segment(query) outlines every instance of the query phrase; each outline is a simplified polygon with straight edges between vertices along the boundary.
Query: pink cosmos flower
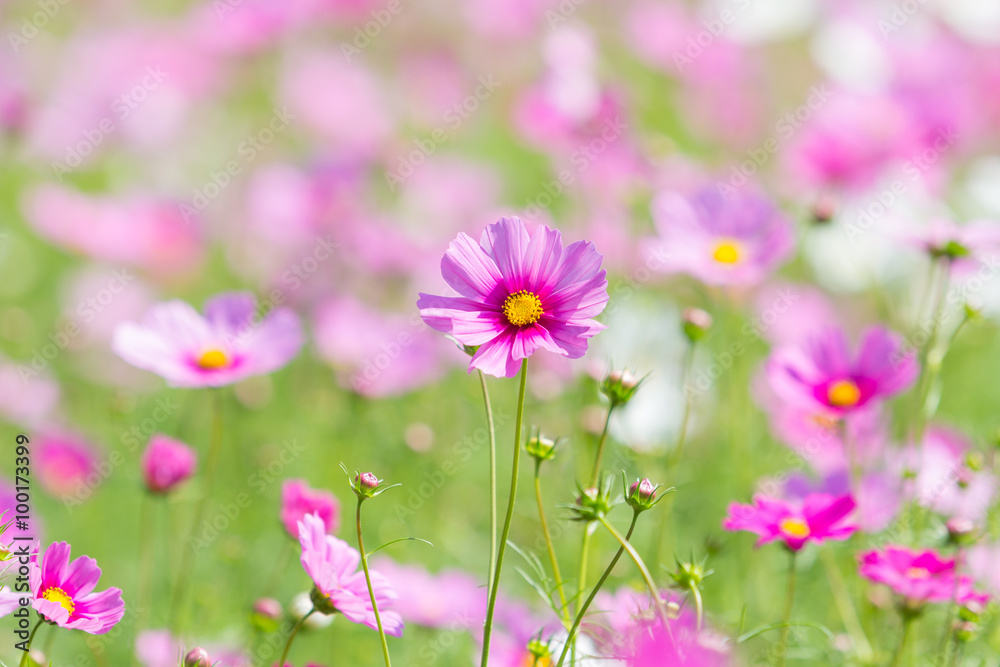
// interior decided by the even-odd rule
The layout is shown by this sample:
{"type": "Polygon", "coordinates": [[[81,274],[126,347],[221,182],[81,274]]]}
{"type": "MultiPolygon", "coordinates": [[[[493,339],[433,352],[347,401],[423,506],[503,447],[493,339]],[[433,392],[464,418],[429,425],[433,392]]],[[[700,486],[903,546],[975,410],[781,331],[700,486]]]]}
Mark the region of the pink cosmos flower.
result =
{"type": "Polygon", "coordinates": [[[781,539],[790,550],[799,551],[810,541],[818,543],[828,540],[846,540],[857,530],[856,526],[844,522],[856,506],[852,495],[833,496],[828,494],[810,494],[800,502],[792,502],[757,494],[752,505],[734,503],[730,505],[727,518],[723,521],[723,528],[732,531],[750,531],[760,536],[757,546],[781,539]]]}
{"type": "Polygon", "coordinates": [[[988,599],[988,595],[974,591],[972,578],[967,575],[960,575],[956,583],[955,560],[943,558],[933,550],[915,551],[900,546],[890,545],[884,549],[868,551],[859,555],[859,574],[866,579],[886,585],[903,598],[910,608],[917,608],[926,603],[940,603],[955,600],[960,604],[975,603],[985,604],[988,599]]]}
{"type": "Polygon", "coordinates": [[[100,457],[95,447],[80,435],[65,431],[47,431],[38,436],[34,452],[36,473],[44,490],[55,496],[64,496],[77,493],[87,482],[88,477],[96,471],[100,457]]]}
{"type": "Polygon", "coordinates": [[[48,621],[64,628],[81,630],[91,634],[104,634],[120,621],[125,611],[125,605],[121,598],[122,591],[116,587],[97,593],[93,592],[102,572],[94,559],[82,556],[70,562],[70,545],[65,542],[55,542],[45,551],[40,567],[35,561],[29,564],[29,584],[34,600],[32,607],[48,621]]]}
{"type": "Polygon", "coordinates": [[[340,506],[336,497],[331,492],[311,488],[305,480],[299,479],[288,479],[282,483],[282,505],[280,515],[281,520],[286,530],[293,538],[299,534],[298,524],[306,515],[314,514],[320,518],[324,525],[325,532],[335,533],[339,530],[340,514],[340,506]]]}
{"type": "Polygon", "coordinates": [[[865,332],[857,355],[852,359],[845,334],[840,329],[828,329],[799,344],[782,347],[773,353],[767,362],[765,370],[771,388],[780,399],[793,405],[839,417],[859,409],[873,401],[886,398],[907,389],[917,377],[918,365],[912,350],[906,350],[898,336],[881,327],[872,327],[865,332]]]}
{"type": "Polygon", "coordinates": [[[645,632],[640,634],[633,650],[620,656],[628,667],[648,667],[652,665],[687,665],[693,667],[726,667],[733,664],[731,657],[721,638],[706,632],[697,632],[692,614],[685,614],[679,619],[671,623],[671,634],[666,633],[661,622],[653,625],[645,632]]]}
{"type": "Polygon", "coordinates": [[[162,434],[155,434],[150,440],[140,462],[145,483],[148,489],[153,493],[166,494],[188,479],[195,471],[197,459],[195,451],[185,444],[162,434]]]}
{"type": "Polygon", "coordinates": [[[561,234],[542,225],[530,236],[519,217],[501,219],[487,227],[478,244],[463,232],[450,245],[441,263],[443,278],[461,296],[451,297],[421,294],[417,305],[425,322],[434,329],[451,335],[464,345],[479,346],[469,365],[469,372],[476,368],[496,377],[515,377],[523,360],[540,348],[571,358],[581,358],[587,349],[587,340],[606,327],[592,319],[602,312],[608,300],[606,272],[600,268],[602,258],[591,242],[579,241],[563,249],[561,234]]]}
{"type": "Polygon", "coordinates": [[[670,191],[657,195],[652,204],[652,214],[668,257],[661,269],[669,273],[685,273],[711,285],[750,285],[758,283],[787,258],[792,250],[794,241],[792,225],[768,199],[738,189],[724,196],[715,186],[706,186],[688,198],[670,191]]]}
{"type": "MultiPolygon", "coordinates": [[[[327,533],[322,519],[316,513],[306,515],[299,524],[299,538],[302,549],[301,563],[315,584],[314,599],[321,595],[332,608],[332,612],[339,612],[353,622],[363,624],[373,629],[378,629],[364,573],[358,570],[361,558],[359,552],[343,541],[327,533]]],[[[386,610],[396,598],[395,591],[387,579],[378,572],[369,570],[371,580],[383,627],[386,634],[398,637],[403,634],[403,620],[397,612],[386,610]]]]}
{"type": "Polygon", "coordinates": [[[184,301],[176,300],[155,305],[147,314],[142,324],[126,323],[118,326],[111,347],[117,354],[133,365],[160,374],[171,386],[192,387],[225,386],[252,376],[270,373],[283,367],[297,354],[303,343],[303,336],[298,318],[288,308],[275,308],[263,317],[251,293],[226,293],[215,297],[206,303],[204,317],[184,301]]]}
{"type": "Polygon", "coordinates": [[[399,564],[387,558],[380,558],[374,563],[380,572],[391,580],[399,596],[399,600],[394,607],[406,622],[433,628],[446,628],[458,625],[470,628],[480,628],[486,615],[487,593],[474,576],[460,570],[445,570],[433,575],[421,566],[399,564]]]}

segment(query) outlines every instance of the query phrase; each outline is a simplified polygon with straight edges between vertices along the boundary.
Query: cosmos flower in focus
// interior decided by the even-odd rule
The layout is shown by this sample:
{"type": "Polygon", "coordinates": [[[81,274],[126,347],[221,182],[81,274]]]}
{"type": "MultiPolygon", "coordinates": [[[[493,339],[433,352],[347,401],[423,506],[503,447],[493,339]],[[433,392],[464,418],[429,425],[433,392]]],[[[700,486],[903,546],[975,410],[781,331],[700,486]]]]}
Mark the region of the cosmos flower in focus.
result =
{"type": "Polygon", "coordinates": [[[188,304],[179,300],[162,303],[151,308],[141,324],[123,323],[115,332],[111,348],[121,357],[133,365],[155,373],[166,379],[169,385],[183,387],[215,387],[228,385],[252,376],[271,373],[283,367],[297,354],[303,343],[303,334],[297,316],[288,308],[276,308],[264,314],[259,310],[253,295],[248,293],[224,293],[206,302],[204,317],[188,304]]]}
{"type": "Polygon", "coordinates": [[[852,358],[845,334],[840,329],[828,329],[811,337],[801,344],[784,346],[773,353],[767,363],[765,371],[771,388],[780,399],[791,405],[818,411],[837,417],[846,415],[874,401],[892,396],[907,389],[917,377],[919,368],[912,350],[907,350],[898,336],[881,327],[872,327],[864,333],[858,354],[852,358]]]}
{"type": "Polygon", "coordinates": [[[306,515],[313,514],[319,517],[328,533],[335,533],[339,530],[340,516],[340,506],[336,497],[328,491],[311,488],[305,480],[299,479],[288,479],[283,482],[281,497],[282,503],[280,515],[281,521],[288,533],[294,537],[298,536],[299,532],[298,525],[306,515]]]}
{"type": "Polygon", "coordinates": [[[121,589],[111,588],[99,593],[93,592],[102,572],[94,559],[84,556],[70,561],[70,545],[65,542],[55,542],[45,551],[40,567],[35,561],[29,564],[29,584],[33,597],[32,607],[49,622],[64,628],[81,630],[90,634],[105,634],[122,619],[125,610],[121,589]]]}
{"type": "Polygon", "coordinates": [[[858,529],[845,521],[855,507],[855,501],[849,494],[838,497],[826,494],[811,494],[802,500],[801,504],[761,495],[755,496],[752,506],[735,503],[730,505],[727,518],[723,521],[723,528],[732,531],[749,531],[759,535],[758,546],[781,539],[791,551],[799,551],[809,542],[820,543],[827,540],[846,540],[858,529]]]}
{"type": "Polygon", "coordinates": [[[421,293],[417,305],[425,322],[434,329],[451,335],[461,343],[478,348],[468,367],[498,377],[515,377],[523,360],[541,348],[572,359],[582,357],[587,349],[587,340],[605,328],[593,319],[602,312],[608,300],[606,273],[601,267],[602,256],[591,243],[582,241],[563,247],[561,234],[542,225],[531,235],[517,217],[502,219],[488,226],[478,244],[463,232],[450,244],[441,263],[443,278],[460,296],[436,296],[421,293]]]}
{"type": "Polygon", "coordinates": [[[789,257],[794,246],[793,226],[770,201],[758,195],[738,189],[724,195],[714,186],[708,186],[688,198],[672,191],[657,195],[652,204],[652,212],[667,259],[661,269],[669,273],[685,273],[709,285],[753,285],[759,283],[789,257]]]}
{"type": "Polygon", "coordinates": [[[859,555],[859,574],[869,580],[886,585],[903,598],[910,609],[916,609],[927,603],[942,603],[954,600],[961,604],[979,603],[984,605],[989,596],[973,590],[973,579],[967,575],[960,575],[956,581],[956,567],[954,559],[945,559],[933,550],[915,551],[899,546],[889,545],[885,549],[868,551],[859,555]]]}
{"type": "MultiPolygon", "coordinates": [[[[318,611],[325,614],[340,613],[353,622],[363,624],[373,629],[378,629],[364,573],[358,570],[361,558],[360,553],[345,542],[327,533],[322,519],[316,514],[307,514],[299,524],[299,538],[302,549],[301,562],[305,570],[315,584],[312,600],[318,611]]],[[[403,634],[403,620],[397,612],[386,610],[396,598],[395,590],[384,576],[374,570],[369,570],[383,628],[386,634],[398,637],[403,634]]]]}

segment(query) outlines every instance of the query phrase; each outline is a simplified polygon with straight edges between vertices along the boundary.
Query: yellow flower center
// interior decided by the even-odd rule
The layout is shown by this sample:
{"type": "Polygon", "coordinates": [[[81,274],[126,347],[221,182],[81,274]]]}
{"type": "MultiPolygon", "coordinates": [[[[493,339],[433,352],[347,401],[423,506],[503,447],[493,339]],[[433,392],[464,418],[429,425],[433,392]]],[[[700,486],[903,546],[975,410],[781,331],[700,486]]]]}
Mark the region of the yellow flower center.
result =
{"type": "Polygon", "coordinates": [[[71,597],[64,592],[61,588],[55,587],[51,587],[43,591],[42,598],[46,600],[59,603],[68,613],[71,617],[75,610],[75,605],[71,597]]]}
{"type": "Polygon", "coordinates": [[[520,667],[552,667],[553,663],[552,659],[548,657],[537,656],[529,652],[525,656],[521,663],[520,667]]]}
{"type": "Polygon", "coordinates": [[[827,398],[830,404],[839,407],[851,407],[857,404],[860,398],[860,392],[857,384],[850,380],[840,380],[829,386],[827,398]]]}
{"type": "Polygon", "coordinates": [[[229,360],[225,353],[217,349],[211,349],[206,351],[199,357],[197,362],[200,367],[204,369],[217,369],[225,367],[229,364],[229,360]]]}
{"type": "Polygon", "coordinates": [[[718,262],[724,264],[735,264],[740,261],[742,253],[741,245],[736,240],[720,240],[715,247],[713,254],[713,259],[718,262]]]}
{"type": "Polygon", "coordinates": [[[925,579],[930,576],[930,572],[926,568],[918,567],[910,567],[906,572],[906,576],[911,579],[925,579]]]}
{"type": "Polygon", "coordinates": [[[539,320],[544,313],[540,299],[534,294],[524,289],[508,296],[504,302],[502,310],[509,323],[519,327],[533,324],[539,320]]]}
{"type": "Polygon", "coordinates": [[[807,523],[803,519],[790,517],[785,519],[780,522],[780,530],[787,536],[795,538],[804,538],[809,536],[810,530],[807,523]]]}

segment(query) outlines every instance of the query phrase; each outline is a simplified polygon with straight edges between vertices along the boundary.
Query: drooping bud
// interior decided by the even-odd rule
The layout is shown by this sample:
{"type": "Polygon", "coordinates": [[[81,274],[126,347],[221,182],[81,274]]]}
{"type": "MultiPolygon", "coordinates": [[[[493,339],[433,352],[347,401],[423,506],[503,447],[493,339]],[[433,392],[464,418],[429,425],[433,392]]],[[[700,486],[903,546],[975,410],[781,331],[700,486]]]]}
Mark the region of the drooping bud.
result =
{"type": "Polygon", "coordinates": [[[600,390],[607,397],[613,406],[626,404],[636,393],[642,381],[641,379],[636,378],[634,374],[627,370],[615,371],[610,371],[601,384],[600,390]]]}
{"type": "Polygon", "coordinates": [[[184,667],[211,667],[211,660],[207,651],[203,648],[197,647],[188,652],[184,659],[184,667]]]}
{"type": "Polygon", "coordinates": [[[703,310],[695,308],[688,308],[683,311],[682,318],[682,328],[685,335],[692,344],[703,338],[711,328],[713,323],[713,319],[710,314],[703,310]]]}

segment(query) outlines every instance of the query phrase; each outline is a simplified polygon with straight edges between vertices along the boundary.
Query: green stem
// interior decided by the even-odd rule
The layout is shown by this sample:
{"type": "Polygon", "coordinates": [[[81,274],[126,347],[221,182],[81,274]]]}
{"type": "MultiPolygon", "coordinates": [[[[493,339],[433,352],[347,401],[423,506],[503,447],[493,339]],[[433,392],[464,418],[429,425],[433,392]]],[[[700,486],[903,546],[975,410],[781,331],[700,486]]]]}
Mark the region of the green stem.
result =
{"type": "Polygon", "coordinates": [[[891,667],[897,667],[901,664],[902,658],[906,650],[910,632],[915,616],[906,612],[903,616],[903,628],[900,642],[895,651],[891,663],[891,667]]]}
{"type": "Polygon", "coordinates": [[[491,590],[495,574],[495,563],[492,556],[497,552],[497,486],[496,463],[496,442],[494,417],[484,372],[478,370],[484,401],[488,426],[489,440],[490,499],[490,552],[487,587],[491,590]]]}
{"type": "Polygon", "coordinates": [[[189,537],[183,544],[177,583],[175,591],[170,625],[176,632],[180,630],[178,623],[185,601],[193,570],[192,560],[195,539],[212,491],[222,447],[223,433],[223,411],[221,390],[216,389],[213,393],[214,397],[214,410],[212,434],[206,465],[202,494],[197,506],[189,537]]]}
{"type": "Polygon", "coordinates": [[[559,566],[544,509],[540,478],[540,461],[536,461],[534,481],[535,493],[541,525],[553,571],[553,575],[560,603],[560,614],[564,621],[564,625],[568,625],[570,621],[568,605],[563,588],[563,582],[559,566]]]}
{"type": "Polygon", "coordinates": [[[783,625],[781,633],[780,646],[781,649],[777,661],[778,667],[782,667],[785,663],[785,659],[788,651],[788,644],[790,629],[789,624],[794,604],[796,577],[796,558],[797,552],[790,550],[789,568],[786,595],[785,607],[782,621],[783,625]]]}
{"type": "Polygon", "coordinates": [[[693,580],[689,582],[689,589],[694,599],[696,610],[696,630],[700,633],[703,623],[703,604],[701,594],[697,585],[693,580]]]}
{"type": "Polygon", "coordinates": [[[31,645],[36,634],[43,621],[44,620],[40,617],[38,621],[32,630],[29,636],[27,647],[22,656],[20,663],[20,667],[27,667],[31,645]]]}
{"type": "Polygon", "coordinates": [[[494,575],[488,605],[484,631],[481,661],[481,667],[487,667],[489,658],[489,652],[495,606],[498,593],[500,577],[513,514],[516,496],[520,455],[520,445],[527,372],[527,357],[522,361],[520,385],[515,427],[513,461],[511,475],[510,493],[504,526],[498,547],[494,575]]]}
{"type": "Polygon", "coordinates": [[[851,638],[858,656],[862,663],[869,664],[873,662],[874,656],[871,646],[862,627],[856,610],[850,598],[843,576],[834,559],[832,553],[827,549],[820,549],[820,556],[825,568],[828,582],[846,629],[851,638]]]}
{"type": "Polygon", "coordinates": [[[302,627],[303,627],[306,621],[316,610],[313,608],[299,620],[293,629],[286,644],[280,660],[278,664],[279,666],[284,667],[286,659],[293,641],[302,627]]]}
{"type": "Polygon", "coordinates": [[[954,634],[953,629],[953,621],[958,610],[958,598],[959,586],[961,579],[960,569],[964,553],[960,545],[956,551],[955,564],[953,575],[954,579],[952,597],[946,612],[944,630],[941,641],[940,649],[941,655],[946,655],[951,646],[952,639],[954,634]]]}
{"type": "MultiPolygon", "coordinates": [[[[625,551],[624,547],[620,547],[589,596],[577,612],[570,629],[558,663],[556,667],[562,667],[565,659],[575,641],[577,631],[587,611],[598,593],[610,575],[625,551]]],[[[631,536],[635,527],[639,513],[634,512],[632,521],[625,539],[628,540],[631,536]]]]}
{"type": "Polygon", "coordinates": [[[595,487],[600,480],[600,473],[602,460],[609,430],[609,425],[616,403],[612,401],[609,405],[603,429],[600,438],[592,472],[590,486],[595,487]]]}
{"type": "MultiPolygon", "coordinates": [[[[391,667],[390,659],[386,637],[382,624],[372,583],[363,542],[361,518],[361,509],[364,498],[359,495],[357,504],[356,521],[358,544],[363,569],[380,639],[384,659],[386,667],[391,667]]],[[[278,663],[283,666],[285,663],[278,663]]]]}
{"type": "Polygon", "coordinates": [[[669,623],[669,617],[661,598],[660,593],[641,557],[628,540],[602,516],[598,519],[601,523],[630,555],[641,574],[660,615],[662,621],[666,629],[670,632],[669,623]]]}

